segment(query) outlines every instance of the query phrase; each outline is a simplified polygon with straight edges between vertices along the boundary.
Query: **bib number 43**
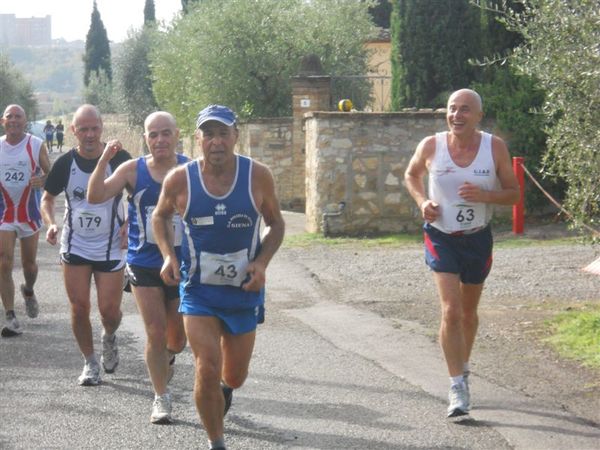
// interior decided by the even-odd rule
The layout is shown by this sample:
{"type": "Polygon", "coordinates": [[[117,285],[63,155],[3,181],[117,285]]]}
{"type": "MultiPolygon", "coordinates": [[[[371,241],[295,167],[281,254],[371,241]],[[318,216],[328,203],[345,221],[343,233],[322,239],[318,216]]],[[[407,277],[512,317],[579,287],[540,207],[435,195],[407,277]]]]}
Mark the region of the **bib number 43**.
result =
{"type": "Polygon", "coordinates": [[[226,266],[224,265],[219,265],[217,269],[214,273],[215,275],[229,279],[234,279],[237,277],[238,273],[236,269],[236,265],[231,264],[226,266]]]}

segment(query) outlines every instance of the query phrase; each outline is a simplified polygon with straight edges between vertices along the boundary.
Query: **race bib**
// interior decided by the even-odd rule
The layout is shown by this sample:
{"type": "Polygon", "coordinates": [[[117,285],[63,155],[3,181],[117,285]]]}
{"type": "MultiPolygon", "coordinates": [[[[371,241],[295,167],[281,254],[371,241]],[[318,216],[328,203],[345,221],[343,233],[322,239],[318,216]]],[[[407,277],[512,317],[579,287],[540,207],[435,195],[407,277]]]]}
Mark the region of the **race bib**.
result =
{"type": "Polygon", "coordinates": [[[460,203],[444,207],[442,215],[444,229],[450,232],[468,230],[484,226],[485,224],[485,215],[486,209],[485,204],[481,203],[468,204],[466,203],[460,203]]]}
{"type": "Polygon", "coordinates": [[[234,253],[224,254],[218,254],[201,251],[200,255],[200,268],[201,274],[200,279],[201,283],[215,285],[226,285],[240,287],[247,274],[247,267],[249,263],[247,250],[244,249],[234,253]]]}
{"type": "MultiPolygon", "coordinates": [[[[172,219],[174,234],[174,246],[181,246],[182,242],[183,234],[183,228],[181,216],[175,213],[172,219]]],[[[146,241],[151,244],[157,244],[153,235],[152,223],[152,213],[156,206],[151,206],[146,208],[146,215],[145,219],[146,241]]]]}
{"type": "Polygon", "coordinates": [[[31,172],[27,166],[4,165],[0,165],[0,178],[4,186],[11,188],[24,187],[28,185],[31,177],[31,172]]]}
{"type": "Polygon", "coordinates": [[[74,211],[72,223],[74,231],[85,237],[91,238],[106,235],[110,232],[109,221],[107,216],[107,212],[105,208],[99,208],[87,207],[89,208],[74,211]]]}

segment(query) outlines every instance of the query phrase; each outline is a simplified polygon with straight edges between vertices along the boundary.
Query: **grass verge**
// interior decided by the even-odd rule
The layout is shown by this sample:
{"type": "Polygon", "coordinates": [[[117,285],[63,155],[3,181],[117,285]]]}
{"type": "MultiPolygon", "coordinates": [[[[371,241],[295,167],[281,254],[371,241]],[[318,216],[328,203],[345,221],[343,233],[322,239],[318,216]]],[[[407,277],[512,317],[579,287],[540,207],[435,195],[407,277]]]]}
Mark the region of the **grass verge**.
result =
{"type": "Polygon", "coordinates": [[[600,369],[600,305],[586,305],[560,313],[545,323],[550,328],[552,335],[544,340],[555,348],[561,356],[580,361],[585,366],[600,369]]]}

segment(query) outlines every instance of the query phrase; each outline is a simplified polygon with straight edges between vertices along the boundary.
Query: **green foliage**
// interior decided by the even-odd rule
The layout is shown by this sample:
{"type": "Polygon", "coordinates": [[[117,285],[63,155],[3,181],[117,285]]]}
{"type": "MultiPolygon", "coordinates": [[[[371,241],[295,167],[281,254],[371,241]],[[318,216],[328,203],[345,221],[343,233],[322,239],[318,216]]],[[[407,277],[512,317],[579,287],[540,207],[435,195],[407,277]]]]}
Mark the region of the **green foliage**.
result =
{"type": "Polygon", "coordinates": [[[571,310],[560,314],[547,323],[552,331],[552,336],[546,339],[561,355],[581,361],[584,365],[592,367],[600,368],[600,319],[600,307],[596,306],[590,306],[585,308],[571,310]]]}
{"type": "Polygon", "coordinates": [[[182,8],[183,13],[186,14],[194,7],[194,4],[196,4],[200,1],[198,0],[181,0],[182,8]]]}
{"type": "MultiPolygon", "coordinates": [[[[474,83],[473,87],[482,97],[484,101],[484,109],[486,116],[494,119],[495,128],[494,133],[504,138],[512,156],[522,156],[526,167],[553,197],[561,199],[564,194],[564,184],[560,178],[552,176],[546,172],[543,161],[546,150],[546,135],[545,131],[546,118],[541,111],[545,98],[544,92],[536,82],[527,75],[519,74],[508,65],[497,65],[486,68],[486,82],[474,83]]],[[[525,197],[527,209],[533,211],[541,208],[549,203],[542,192],[526,178],[525,197]]]]}
{"type": "Polygon", "coordinates": [[[466,0],[399,0],[393,3],[392,26],[392,109],[400,109],[406,107],[445,107],[444,97],[440,93],[453,91],[470,85],[477,77],[478,69],[467,63],[469,59],[481,56],[480,21],[479,10],[466,0]]]}
{"type": "Polygon", "coordinates": [[[130,33],[128,37],[121,45],[118,53],[115,57],[115,90],[119,93],[115,97],[119,99],[120,110],[127,115],[129,124],[133,126],[142,126],[147,115],[158,109],[157,103],[153,94],[151,73],[148,59],[148,55],[156,35],[156,31],[154,27],[146,25],[141,30],[130,33]]]}
{"type": "MultiPolygon", "coordinates": [[[[301,0],[230,0],[226,2],[215,0],[205,0],[177,20],[154,48],[150,58],[154,81],[154,93],[160,106],[174,113],[183,129],[191,130],[195,116],[200,109],[211,103],[227,104],[240,114],[244,111],[256,117],[282,116],[291,114],[291,77],[297,75],[301,58],[312,52],[320,57],[325,73],[332,76],[365,75],[367,66],[367,54],[362,45],[373,28],[367,10],[368,4],[341,0],[315,0],[308,2],[301,0]]],[[[345,94],[344,89],[352,89],[354,104],[365,104],[371,88],[366,80],[343,79],[333,86],[333,99],[345,94]]]]}
{"type": "Polygon", "coordinates": [[[599,47],[600,37],[600,11],[597,0],[527,0],[521,12],[511,11],[506,19],[508,26],[523,35],[524,43],[515,51],[515,65],[523,72],[537,79],[546,92],[546,99],[543,110],[548,120],[548,150],[544,158],[547,170],[556,176],[563,177],[568,186],[565,204],[565,208],[573,214],[575,225],[585,224],[597,227],[600,217],[600,55],[599,47]]]}
{"type": "Polygon", "coordinates": [[[29,120],[34,120],[36,116],[37,103],[35,99],[32,86],[30,82],[26,80],[21,72],[13,66],[6,55],[0,53],[0,113],[1,115],[9,104],[18,104],[24,108],[29,120]]]}
{"type": "Polygon", "coordinates": [[[112,84],[108,77],[101,69],[100,71],[91,73],[88,85],[84,88],[84,92],[83,94],[85,103],[88,103],[97,106],[103,114],[116,113],[116,103],[113,94],[112,84]]]}
{"type": "Polygon", "coordinates": [[[92,71],[99,75],[102,71],[110,83],[112,80],[111,54],[107,33],[97,8],[96,0],[94,1],[90,27],[86,36],[85,51],[83,58],[84,64],[84,84],[87,88],[90,82],[92,71]]]}
{"type": "Polygon", "coordinates": [[[144,12],[144,25],[152,24],[156,23],[155,7],[154,0],[147,0],[145,1],[144,12]]]}

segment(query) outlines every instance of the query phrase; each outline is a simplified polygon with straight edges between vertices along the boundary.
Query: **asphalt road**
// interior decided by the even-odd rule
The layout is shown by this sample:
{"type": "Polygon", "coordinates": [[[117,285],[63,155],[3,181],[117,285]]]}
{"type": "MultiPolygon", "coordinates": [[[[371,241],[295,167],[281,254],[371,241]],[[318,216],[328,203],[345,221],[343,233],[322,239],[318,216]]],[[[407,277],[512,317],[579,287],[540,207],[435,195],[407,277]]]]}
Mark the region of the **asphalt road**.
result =
{"type": "MultiPolygon", "coordinates": [[[[560,411],[555,411],[475,377],[472,388],[479,404],[468,419],[451,421],[445,418],[447,381],[439,375],[445,372],[439,349],[414,323],[407,322],[395,328],[387,319],[330,300],[313,275],[304,271],[284,249],[273,260],[268,274],[267,321],[259,329],[251,373],[245,385],[234,393],[233,405],[226,419],[226,437],[229,449],[575,449],[600,448],[600,429],[560,411]]],[[[41,239],[39,253],[40,276],[36,288],[41,310],[38,319],[26,319],[22,299],[17,299],[17,314],[26,330],[21,337],[0,340],[0,449],[77,448],[160,449],[206,448],[206,436],[199,423],[192,399],[193,361],[188,347],[176,360],[176,372],[170,386],[174,400],[174,425],[151,425],[149,418],[153,396],[143,360],[144,331],[131,294],[123,295],[124,318],[118,334],[122,362],[114,375],[104,375],[102,386],[81,388],[75,383],[84,365],[70,329],[69,311],[56,250],[41,239]]],[[[96,344],[99,349],[101,329],[96,307],[92,309],[96,344]]],[[[15,269],[16,284],[22,282],[22,271],[15,269]]]]}

